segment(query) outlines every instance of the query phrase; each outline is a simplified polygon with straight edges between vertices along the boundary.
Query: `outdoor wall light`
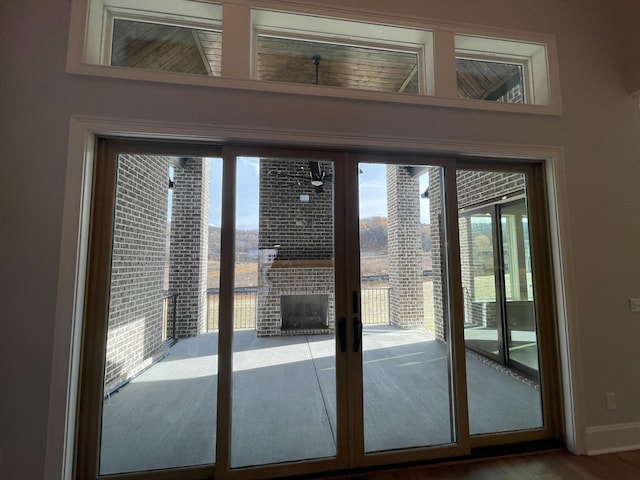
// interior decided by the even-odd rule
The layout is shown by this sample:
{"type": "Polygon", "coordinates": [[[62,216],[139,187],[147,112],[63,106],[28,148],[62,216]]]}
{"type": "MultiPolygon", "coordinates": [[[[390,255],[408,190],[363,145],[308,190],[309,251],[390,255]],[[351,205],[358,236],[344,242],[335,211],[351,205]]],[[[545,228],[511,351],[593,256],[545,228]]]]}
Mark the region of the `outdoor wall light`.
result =
{"type": "Polygon", "coordinates": [[[312,62],[315,66],[315,84],[318,85],[319,83],[319,79],[318,75],[319,71],[319,65],[322,58],[320,55],[317,54],[312,57],[312,62]]]}

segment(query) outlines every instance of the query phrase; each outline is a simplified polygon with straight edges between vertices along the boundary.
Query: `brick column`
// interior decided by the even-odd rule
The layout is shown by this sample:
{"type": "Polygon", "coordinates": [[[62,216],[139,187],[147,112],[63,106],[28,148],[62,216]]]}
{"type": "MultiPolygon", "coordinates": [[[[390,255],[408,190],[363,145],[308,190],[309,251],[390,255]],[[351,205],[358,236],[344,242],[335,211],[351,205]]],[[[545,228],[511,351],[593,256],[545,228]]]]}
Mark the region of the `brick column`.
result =
{"type": "Polygon", "coordinates": [[[419,181],[417,177],[413,177],[405,166],[387,165],[388,218],[389,222],[388,229],[389,280],[390,292],[390,319],[392,324],[404,328],[414,328],[424,325],[422,249],[420,217],[420,200],[419,181]]]}
{"type": "Polygon", "coordinates": [[[169,289],[171,293],[178,294],[176,309],[176,337],[181,338],[194,336],[206,330],[207,265],[208,235],[208,221],[210,166],[207,160],[195,158],[181,160],[181,166],[176,167],[174,171],[175,186],[173,192],[170,243],[170,260],[169,289]]]}
{"type": "Polygon", "coordinates": [[[431,231],[433,295],[435,336],[437,340],[446,341],[447,318],[448,310],[445,306],[447,299],[447,293],[445,281],[448,277],[445,267],[446,267],[443,248],[444,233],[443,229],[444,227],[442,211],[443,207],[442,200],[442,172],[441,167],[429,167],[428,171],[429,179],[429,194],[430,216],[431,231]]]}

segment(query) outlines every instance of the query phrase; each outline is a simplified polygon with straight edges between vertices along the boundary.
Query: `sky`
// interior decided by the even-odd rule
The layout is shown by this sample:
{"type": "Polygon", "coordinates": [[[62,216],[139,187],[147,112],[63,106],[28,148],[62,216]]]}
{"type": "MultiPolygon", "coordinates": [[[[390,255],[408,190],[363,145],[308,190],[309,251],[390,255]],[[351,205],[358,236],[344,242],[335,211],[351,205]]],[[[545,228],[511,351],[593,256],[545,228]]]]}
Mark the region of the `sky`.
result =
{"type": "MultiPolygon", "coordinates": [[[[259,176],[259,158],[247,157],[239,157],[237,167],[237,184],[236,225],[238,229],[251,229],[258,228],[259,194],[258,182],[259,176]]],[[[360,168],[362,172],[359,176],[359,188],[360,218],[377,216],[387,217],[386,190],[386,168],[384,164],[361,164],[360,168]]],[[[211,159],[209,223],[215,226],[221,226],[221,207],[222,159],[211,159]]],[[[429,223],[429,199],[421,199],[421,223],[429,223]]],[[[427,187],[427,175],[421,175],[420,180],[420,193],[424,192],[427,187]]]]}
{"type": "MultiPolygon", "coordinates": [[[[387,217],[386,173],[386,164],[360,164],[359,187],[360,218],[364,218],[376,216],[387,217]]],[[[424,224],[430,223],[429,198],[420,198],[420,221],[424,224]]],[[[421,194],[428,188],[428,175],[424,174],[419,177],[419,191],[421,194]]]]}

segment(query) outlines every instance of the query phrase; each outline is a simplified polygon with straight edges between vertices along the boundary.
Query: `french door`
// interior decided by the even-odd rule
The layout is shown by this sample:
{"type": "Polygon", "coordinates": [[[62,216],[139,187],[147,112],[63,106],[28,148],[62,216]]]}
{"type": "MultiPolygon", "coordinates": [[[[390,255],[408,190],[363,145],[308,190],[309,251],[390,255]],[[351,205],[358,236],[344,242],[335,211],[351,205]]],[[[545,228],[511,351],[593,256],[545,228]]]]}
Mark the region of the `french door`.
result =
{"type": "Polygon", "coordinates": [[[97,158],[94,179],[78,439],[78,470],[87,478],[105,476],[147,478],[264,478],[466,455],[476,447],[548,439],[556,437],[553,330],[544,194],[539,165],[525,164],[488,164],[416,155],[388,155],[311,150],[229,146],[145,144],[103,140],[97,158]],[[524,373],[525,358],[535,359],[536,376],[524,373]],[[472,323],[477,311],[484,312],[483,323],[472,323]],[[526,309],[527,321],[517,318],[526,309]]]}

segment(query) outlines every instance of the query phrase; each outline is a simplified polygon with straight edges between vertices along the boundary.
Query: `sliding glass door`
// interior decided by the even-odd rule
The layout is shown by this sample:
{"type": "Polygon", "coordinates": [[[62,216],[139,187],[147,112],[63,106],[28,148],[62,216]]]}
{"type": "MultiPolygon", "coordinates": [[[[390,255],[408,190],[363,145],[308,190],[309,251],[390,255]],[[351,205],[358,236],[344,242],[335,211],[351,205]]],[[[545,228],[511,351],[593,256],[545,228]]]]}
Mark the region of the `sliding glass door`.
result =
{"type": "Polygon", "coordinates": [[[538,278],[532,264],[529,213],[530,206],[527,174],[515,171],[457,170],[461,275],[464,298],[464,337],[469,359],[467,363],[467,389],[469,405],[470,435],[484,435],[540,429],[545,428],[541,375],[539,367],[538,328],[534,282],[538,278]]]}
{"type": "MultiPolygon", "coordinates": [[[[256,152],[253,156],[235,156],[236,179],[235,250],[232,341],[233,345],[230,467],[234,469],[249,466],[337,457],[336,338],[338,323],[336,312],[335,209],[334,160],[330,158],[276,155],[256,152]],[[247,292],[251,292],[250,309],[244,306],[247,292]]],[[[221,320],[231,322],[231,316],[221,320]]]]}
{"type": "Polygon", "coordinates": [[[451,332],[449,293],[447,287],[448,269],[444,207],[444,170],[441,166],[415,162],[405,163],[374,163],[365,158],[358,165],[359,179],[359,240],[361,319],[362,354],[364,454],[376,454],[455,445],[460,439],[455,389],[453,339],[451,332]]]}
{"type": "Polygon", "coordinates": [[[162,469],[167,478],[250,478],[275,477],[465,455],[476,447],[553,438],[556,433],[552,351],[553,327],[545,211],[539,165],[506,164],[503,169],[453,158],[247,147],[149,144],[103,141],[98,152],[94,180],[78,429],[78,475],[88,479],[120,474],[152,479],[162,469]]]}

